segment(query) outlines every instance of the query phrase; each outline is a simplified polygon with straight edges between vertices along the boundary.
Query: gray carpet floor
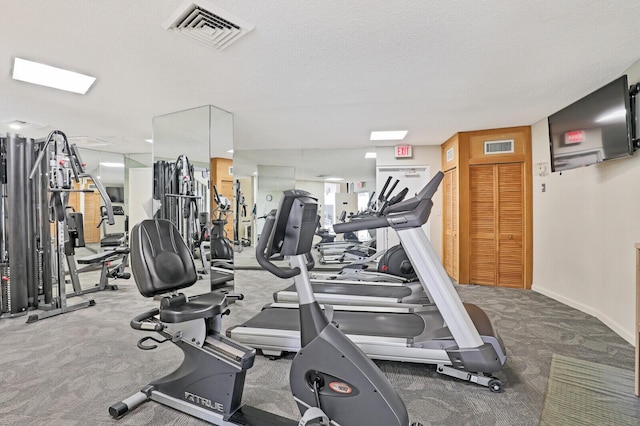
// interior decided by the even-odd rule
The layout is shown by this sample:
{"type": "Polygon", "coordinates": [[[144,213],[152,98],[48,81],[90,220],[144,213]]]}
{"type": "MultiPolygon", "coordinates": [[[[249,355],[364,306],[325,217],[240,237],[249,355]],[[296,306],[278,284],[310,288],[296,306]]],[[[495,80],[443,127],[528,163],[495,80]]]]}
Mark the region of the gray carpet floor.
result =
{"type": "MultiPolygon", "coordinates": [[[[181,361],[181,352],[168,342],[152,352],[136,349],[137,339],[150,334],[132,330],[128,322],[137,314],[156,306],[157,302],[141,297],[132,280],[118,282],[121,289],[91,294],[96,306],[26,325],[26,317],[0,320],[0,425],[197,425],[203,422],[155,403],[147,403],[117,422],[108,416],[108,406],[134,393],[150,381],[173,370],[181,361]]],[[[489,314],[505,343],[508,357],[504,370],[497,374],[503,381],[506,392],[496,395],[485,388],[438,375],[432,365],[380,361],[376,362],[398,390],[405,402],[412,419],[427,425],[455,424],[496,425],[536,425],[540,420],[552,357],[556,354],[634,371],[634,348],[592,316],[575,310],[535,292],[476,286],[456,286],[463,300],[477,304],[489,314]]],[[[297,418],[299,414],[289,393],[288,370],[293,356],[289,355],[274,361],[259,356],[247,376],[244,397],[246,403],[291,418],[297,418]]],[[[246,299],[231,305],[232,315],[224,317],[223,328],[246,321],[272,299],[272,292],[290,284],[263,271],[241,270],[236,272],[235,291],[245,293],[246,299]]],[[[202,280],[184,293],[195,294],[207,291],[208,283],[202,280]]],[[[82,283],[92,281],[88,273],[82,283]]]]}

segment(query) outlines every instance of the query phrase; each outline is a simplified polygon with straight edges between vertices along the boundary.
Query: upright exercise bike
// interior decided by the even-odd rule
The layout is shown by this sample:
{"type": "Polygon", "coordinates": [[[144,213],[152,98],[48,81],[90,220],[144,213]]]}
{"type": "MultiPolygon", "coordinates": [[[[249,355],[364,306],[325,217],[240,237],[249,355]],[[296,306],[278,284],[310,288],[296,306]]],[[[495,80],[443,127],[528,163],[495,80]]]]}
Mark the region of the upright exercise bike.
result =
{"type": "Polygon", "coordinates": [[[270,272],[281,278],[294,278],[300,301],[301,348],[292,362],[289,379],[292,393],[303,418],[298,422],[241,404],[246,370],[253,365],[256,350],[240,344],[220,334],[222,315],[228,313],[227,302],[232,296],[213,292],[189,298],[176,292],[195,283],[197,276],[191,253],[172,223],[165,220],[145,220],[134,228],[131,237],[131,267],[140,293],[147,297],[170,293],[161,299],[160,307],[141,314],[131,321],[133,329],[157,331],[165,340],[159,340],[147,335],[137,343],[141,349],[153,349],[160,343],[171,341],[183,351],[184,359],[181,366],[172,373],[151,383],[132,396],[110,407],[110,414],[117,419],[147,400],[153,400],[218,425],[363,425],[408,426],[409,420],[405,405],[386,377],[362,351],[331,323],[331,315],[326,316],[314,298],[308,276],[308,268],[314,266],[310,254],[317,218],[317,200],[306,191],[290,190],[285,192],[277,213],[268,215],[256,254],[259,263],[270,272]],[[280,268],[270,260],[281,255],[290,257],[291,268],[280,268]],[[157,345],[148,345],[147,340],[153,340],[157,345]]]}

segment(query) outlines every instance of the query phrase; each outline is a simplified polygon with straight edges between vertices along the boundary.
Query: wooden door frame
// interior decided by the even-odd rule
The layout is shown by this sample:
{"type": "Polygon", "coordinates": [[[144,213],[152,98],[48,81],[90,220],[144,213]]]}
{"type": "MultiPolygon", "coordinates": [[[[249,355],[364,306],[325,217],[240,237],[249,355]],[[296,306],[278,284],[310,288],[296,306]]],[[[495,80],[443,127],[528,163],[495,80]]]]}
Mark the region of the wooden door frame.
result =
{"type": "MultiPolygon", "coordinates": [[[[463,284],[470,284],[470,166],[474,164],[493,164],[523,162],[524,166],[523,184],[524,220],[523,248],[524,252],[524,288],[530,289],[532,283],[533,261],[533,246],[532,179],[531,126],[515,127],[456,133],[442,145],[442,169],[445,171],[455,167],[458,171],[458,226],[459,240],[458,244],[459,256],[459,282],[463,284]],[[503,139],[514,139],[516,147],[513,153],[484,155],[478,152],[477,146],[479,141],[488,140],[501,140],[503,139]],[[445,154],[453,149],[453,159],[449,160],[445,154]]],[[[443,216],[443,221],[447,219],[443,216]]]]}

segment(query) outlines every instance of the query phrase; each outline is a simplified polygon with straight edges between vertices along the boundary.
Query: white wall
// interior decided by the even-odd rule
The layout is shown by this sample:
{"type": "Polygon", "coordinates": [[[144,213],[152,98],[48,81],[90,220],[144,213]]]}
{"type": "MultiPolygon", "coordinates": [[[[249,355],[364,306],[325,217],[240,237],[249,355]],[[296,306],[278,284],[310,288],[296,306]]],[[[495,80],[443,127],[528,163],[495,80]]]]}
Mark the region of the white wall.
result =
{"type": "MultiPolygon", "coordinates": [[[[634,345],[635,315],[635,253],[634,244],[640,242],[640,186],[640,151],[633,158],[626,158],[559,173],[549,173],[545,176],[537,176],[535,163],[545,163],[549,169],[550,160],[547,118],[532,126],[532,150],[534,167],[533,188],[533,282],[532,289],[595,316],[628,341],[634,345]],[[541,191],[542,184],[546,184],[546,193],[541,191]]],[[[630,84],[640,80],[640,61],[627,70],[630,84]]]]}
{"type": "Polygon", "coordinates": [[[324,196],[325,198],[324,189],[324,182],[320,181],[296,180],[295,183],[295,188],[298,189],[307,191],[314,196],[318,198],[318,214],[323,218],[323,212],[325,203],[324,196]]]}
{"type": "MultiPolygon", "coordinates": [[[[295,168],[291,166],[274,166],[258,165],[257,186],[256,199],[255,197],[256,207],[256,214],[258,218],[264,216],[274,209],[277,209],[282,195],[283,191],[291,189],[295,187],[295,168]]],[[[260,235],[265,221],[259,219],[256,224],[256,236],[260,235]]]]}
{"type": "Polygon", "coordinates": [[[297,180],[295,182],[295,188],[307,191],[313,195],[318,198],[318,211],[321,211],[324,206],[324,182],[319,181],[297,180]]]}
{"type": "Polygon", "coordinates": [[[133,168],[129,169],[129,199],[128,209],[129,221],[129,229],[131,230],[136,224],[145,219],[152,217],[153,176],[153,170],[150,166],[149,168],[133,168]]]}
{"type": "MultiPolygon", "coordinates": [[[[441,159],[441,146],[412,146],[413,157],[410,159],[396,159],[394,155],[394,147],[376,147],[377,156],[376,161],[376,167],[387,166],[401,166],[424,165],[429,166],[430,177],[442,170],[441,159]]],[[[434,204],[429,222],[429,228],[431,244],[442,261],[442,254],[443,244],[442,235],[443,231],[442,220],[442,194],[443,188],[441,187],[436,193],[433,199],[434,204]]],[[[401,189],[402,182],[398,185],[401,189]]]]}

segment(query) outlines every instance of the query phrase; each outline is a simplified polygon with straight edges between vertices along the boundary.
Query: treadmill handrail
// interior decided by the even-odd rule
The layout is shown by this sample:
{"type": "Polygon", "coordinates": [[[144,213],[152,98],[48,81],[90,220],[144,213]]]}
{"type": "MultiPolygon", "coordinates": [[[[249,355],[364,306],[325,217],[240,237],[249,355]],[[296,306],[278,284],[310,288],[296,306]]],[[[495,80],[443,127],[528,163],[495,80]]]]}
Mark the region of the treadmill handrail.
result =
{"type": "Polygon", "coordinates": [[[410,199],[388,207],[382,217],[368,218],[362,219],[346,223],[334,224],[333,227],[335,233],[341,233],[357,231],[361,230],[382,228],[390,226],[397,229],[409,228],[420,226],[428,220],[433,203],[432,198],[439,186],[444,176],[443,172],[438,172],[416,196],[410,199]]]}
{"type": "Polygon", "coordinates": [[[357,231],[367,229],[373,229],[382,228],[390,226],[389,222],[385,216],[380,217],[365,218],[344,223],[334,224],[333,227],[335,233],[343,233],[357,231]]]}
{"type": "Polygon", "coordinates": [[[377,211],[377,216],[383,216],[388,209],[390,207],[403,201],[405,197],[409,190],[407,186],[403,190],[390,199],[386,199],[381,206],[378,212],[377,211]]]}
{"type": "Polygon", "coordinates": [[[439,171],[416,196],[388,207],[385,213],[391,213],[411,211],[416,208],[420,201],[427,199],[431,199],[437,191],[440,184],[444,177],[444,172],[439,171]]]}
{"type": "Polygon", "coordinates": [[[339,233],[353,231],[377,229],[387,227],[391,227],[397,230],[399,229],[416,228],[421,226],[426,223],[429,217],[433,203],[431,199],[426,199],[418,202],[413,210],[406,212],[398,212],[385,216],[368,219],[362,219],[340,224],[334,224],[334,232],[339,233]]]}

